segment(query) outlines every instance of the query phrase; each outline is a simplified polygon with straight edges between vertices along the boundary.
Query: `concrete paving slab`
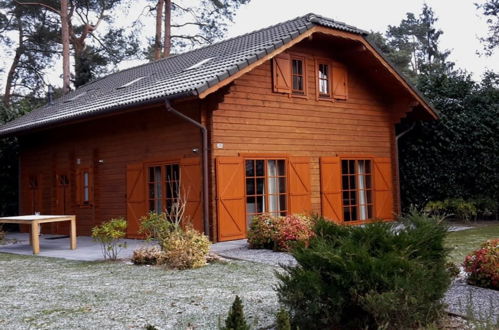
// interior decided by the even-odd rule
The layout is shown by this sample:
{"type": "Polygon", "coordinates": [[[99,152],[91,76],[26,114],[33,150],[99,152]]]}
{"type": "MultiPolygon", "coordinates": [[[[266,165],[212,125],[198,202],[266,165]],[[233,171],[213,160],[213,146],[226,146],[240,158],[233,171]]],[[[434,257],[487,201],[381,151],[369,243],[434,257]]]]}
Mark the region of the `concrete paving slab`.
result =
{"type": "MultiPolygon", "coordinates": [[[[70,250],[69,237],[59,238],[63,235],[56,235],[42,234],[40,237],[40,251],[39,256],[60,258],[72,260],[89,261],[93,261],[104,260],[100,244],[94,241],[91,237],[85,236],[77,236],[77,250],[70,250]]],[[[0,245],[0,252],[27,255],[33,255],[32,249],[29,243],[29,234],[25,233],[7,233],[6,237],[7,245],[0,245]]],[[[143,240],[125,239],[127,247],[121,250],[118,256],[121,259],[130,259],[134,250],[140,246],[147,245],[152,243],[143,240]]]]}

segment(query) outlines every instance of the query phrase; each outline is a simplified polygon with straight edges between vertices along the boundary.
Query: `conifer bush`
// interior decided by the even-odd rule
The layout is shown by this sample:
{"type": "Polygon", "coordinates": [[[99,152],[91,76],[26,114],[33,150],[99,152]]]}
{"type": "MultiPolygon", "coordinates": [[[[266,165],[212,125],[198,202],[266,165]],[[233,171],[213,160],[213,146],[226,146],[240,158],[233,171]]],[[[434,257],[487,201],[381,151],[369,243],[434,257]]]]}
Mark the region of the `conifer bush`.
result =
{"type": "Polygon", "coordinates": [[[450,282],[449,274],[446,269],[446,250],[443,243],[447,230],[440,220],[413,212],[402,219],[404,226],[398,224],[380,223],[369,224],[361,227],[339,226],[320,218],[314,227],[315,237],[311,239],[309,247],[298,247],[292,251],[298,263],[297,267],[283,266],[285,271],[276,273],[279,282],[276,288],[280,302],[290,311],[293,326],[310,329],[337,328],[379,328],[398,329],[422,326],[437,319],[442,309],[441,300],[450,282]]]}
{"type": "Polygon", "coordinates": [[[229,313],[225,321],[225,327],[221,327],[222,330],[249,330],[250,328],[246,321],[244,314],[242,300],[236,295],[235,299],[229,311],[229,313]]]}

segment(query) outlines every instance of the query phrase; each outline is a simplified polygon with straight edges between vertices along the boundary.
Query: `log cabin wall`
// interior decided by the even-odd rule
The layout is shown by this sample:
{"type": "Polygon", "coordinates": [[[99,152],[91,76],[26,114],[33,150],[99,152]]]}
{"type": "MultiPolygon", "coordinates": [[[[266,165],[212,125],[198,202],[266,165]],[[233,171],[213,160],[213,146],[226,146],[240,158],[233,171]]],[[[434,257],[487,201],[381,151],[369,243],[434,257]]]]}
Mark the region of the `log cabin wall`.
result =
{"type": "MultiPolygon", "coordinates": [[[[211,115],[212,132],[211,137],[213,153],[211,168],[212,181],[216,180],[214,158],[222,156],[236,156],[240,154],[287,154],[291,156],[308,156],[311,160],[310,168],[312,195],[312,212],[321,213],[320,176],[319,157],[343,155],[367,155],[390,158],[392,164],[394,213],[398,207],[396,196],[397,189],[394,162],[394,122],[390,104],[384,101],[384,95],[366,77],[365,73],[357,71],[351,64],[345,63],[348,76],[348,98],[344,100],[318,100],[317,95],[316,57],[324,58],[329,56],[324,51],[295,47],[290,49],[288,53],[296,53],[304,57],[306,65],[306,96],[297,96],[273,92],[272,61],[268,61],[233,82],[223,100],[211,115]]],[[[215,205],[214,199],[211,207],[215,205]]]]}
{"type": "MultiPolygon", "coordinates": [[[[89,235],[92,227],[114,217],[125,217],[127,212],[126,201],[126,192],[127,164],[153,160],[160,161],[185,157],[200,156],[193,153],[193,148],[201,149],[201,141],[199,129],[166,112],[163,105],[87,121],[52,129],[29,135],[20,138],[21,194],[20,213],[31,214],[36,210],[44,214],[59,213],[63,212],[77,215],[78,235],[89,235]],[[79,165],[93,168],[93,202],[88,206],[78,206],[75,185],[76,170],[79,165]],[[69,179],[69,186],[65,203],[63,208],[57,181],[59,175],[67,175],[69,179]],[[37,177],[38,191],[33,194],[29,180],[37,177]],[[40,205],[34,211],[32,199],[39,192],[40,205]]],[[[196,120],[200,120],[199,115],[199,103],[195,101],[174,106],[196,120]]],[[[48,228],[43,231],[64,234],[64,229],[48,228]]]]}

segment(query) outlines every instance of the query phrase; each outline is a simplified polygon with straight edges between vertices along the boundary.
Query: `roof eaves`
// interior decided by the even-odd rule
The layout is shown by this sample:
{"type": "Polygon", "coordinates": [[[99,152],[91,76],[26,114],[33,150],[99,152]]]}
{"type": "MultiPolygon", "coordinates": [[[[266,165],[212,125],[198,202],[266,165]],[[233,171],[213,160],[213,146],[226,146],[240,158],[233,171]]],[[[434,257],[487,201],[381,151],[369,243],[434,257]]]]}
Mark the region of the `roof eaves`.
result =
{"type": "Polygon", "coordinates": [[[161,100],[166,99],[172,100],[174,99],[191,96],[195,96],[198,94],[194,91],[185,91],[176,94],[165,96],[161,96],[137,102],[128,102],[124,104],[121,104],[97,111],[91,111],[83,113],[73,114],[59,117],[55,119],[50,118],[46,120],[40,120],[26,125],[16,126],[0,131],[0,137],[8,136],[32,129],[44,128],[50,126],[62,124],[76,120],[85,119],[98,115],[108,114],[132,107],[154,104],[161,100]]]}

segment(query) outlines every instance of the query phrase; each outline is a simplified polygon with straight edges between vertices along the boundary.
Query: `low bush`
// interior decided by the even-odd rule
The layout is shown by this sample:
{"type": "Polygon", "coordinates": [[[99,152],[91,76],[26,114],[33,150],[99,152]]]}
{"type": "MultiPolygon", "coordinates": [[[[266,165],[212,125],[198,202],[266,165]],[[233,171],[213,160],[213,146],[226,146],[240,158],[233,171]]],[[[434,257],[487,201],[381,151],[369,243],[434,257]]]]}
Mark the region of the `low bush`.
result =
{"type": "Polygon", "coordinates": [[[141,247],[133,251],[132,262],[137,265],[160,265],[165,263],[165,255],[159,246],[144,246],[146,247],[141,247]]]}
{"type": "Polygon", "coordinates": [[[309,247],[298,247],[292,252],[298,263],[297,267],[283,266],[284,272],[275,273],[279,281],[276,288],[280,302],[290,311],[293,326],[316,329],[325,328],[379,328],[398,329],[422,326],[437,319],[442,311],[442,299],[451,280],[446,269],[446,250],[443,243],[447,230],[440,220],[412,212],[403,219],[404,227],[398,224],[380,223],[369,224],[362,227],[339,226],[319,218],[314,228],[315,236],[310,241],[309,247]]]}
{"type": "Polygon", "coordinates": [[[98,241],[101,245],[104,259],[116,260],[121,249],[126,247],[126,242],[121,241],[126,236],[127,222],[124,218],[115,218],[103,223],[100,225],[92,228],[92,236],[94,240],[98,241]]]}
{"type": "Polygon", "coordinates": [[[267,249],[273,249],[279,251],[290,251],[293,246],[300,243],[307,245],[309,240],[313,235],[312,227],[314,222],[311,217],[300,215],[290,215],[285,217],[279,216],[273,216],[268,214],[264,214],[253,217],[248,234],[248,241],[250,248],[258,249],[262,248],[267,249]]]}
{"type": "Polygon", "coordinates": [[[253,217],[248,232],[247,236],[249,247],[253,249],[274,249],[274,242],[277,231],[277,217],[268,214],[256,215],[258,216],[253,217]]]}
{"type": "Polygon", "coordinates": [[[431,201],[426,204],[425,211],[433,215],[446,215],[460,220],[467,221],[480,217],[484,219],[492,217],[496,217],[497,219],[499,205],[498,202],[488,197],[479,197],[466,200],[462,198],[454,198],[441,201],[431,201]]]}
{"type": "Polygon", "coordinates": [[[250,328],[246,321],[244,314],[242,300],[236,295],[235,299],[230,309],[227,317],[225,321],[225,326],[220,328],[223,330],[249,330],[250,328]]]}
{"type": "Polygon", "coordinates": [[[499,290],[499,239],[492,239],[494,240],[489,240],[482,244],[480,248],[469,255],[465,259],[463,266],[465,270],[468,274],[467,281],[470,284],[486,288],[489,288],[499,290]]]}
{"type": "Polygon", "coordinates": [[[144,235],[149,239],[154,239],[160,241],[168,237],[171,232],[175,229],[175,225],[168,221],[166,214],[164,213],[149,212],[148,214],[140,219],[140,225],[139,232],[144,235]]]}
{"type": "Polygon", "coordinates": [[[192,228],[191,225],[181,226],[182,221],[178,219],[174,219],[167,214],[163,213],[157,214],[152,212],[141,219],[140,232],[145,234],[149,238],[158,240],[160,253],[154,249],[136,251],[139,263],[143,261],[140,257],[144,256],[144,261],[156,262],[156,264],[163,264],[169,267],[179,269],[198,268],[206,265],[211,243],[208,237],[192,228]]]}
{"type": "Polygon", "coordinates": [[[211,244],[207,236],[197,231],[190,226],[188,226],[184,229],[179,227],[175,230],[165,239],[160,243],[165,257],[165,263],[170,267],[178,269],[183,269],[198,268],[207,264],[207,257],[209,253],[211,244]]]}

